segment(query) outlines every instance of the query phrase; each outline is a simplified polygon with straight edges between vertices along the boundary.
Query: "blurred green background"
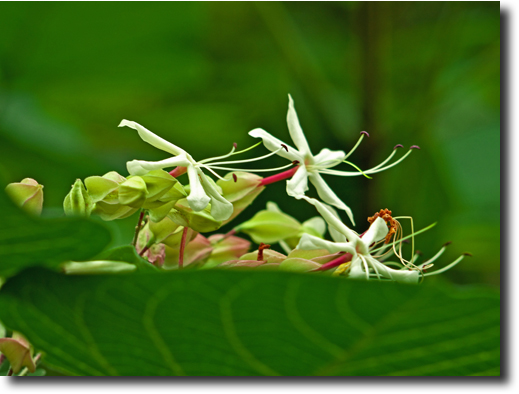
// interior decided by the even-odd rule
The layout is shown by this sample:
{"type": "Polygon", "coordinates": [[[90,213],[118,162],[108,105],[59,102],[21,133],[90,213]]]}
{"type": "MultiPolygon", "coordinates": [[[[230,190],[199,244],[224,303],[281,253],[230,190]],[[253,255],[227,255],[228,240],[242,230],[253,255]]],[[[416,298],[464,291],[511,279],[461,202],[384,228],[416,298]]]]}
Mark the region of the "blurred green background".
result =
{"type": "MultiPolygon", "coordinates": [[[[1,2],[0,13],[0,176],[10,183],[30,176],[45,185],[45,210],[59,209],[74,180],[115,170],[126,175],[125,162],[132,159],[159,160],[168,156],[141,141],[133,130],[116,127],[122,118],[137,121],[200,159],[228,152],[233,141],[243,148],[257,142],[246,134],[258,126],[291,143],[286,126],[287,93],[292,93],[303,129],[315,154],[322,148],[350,150],[363,129],[371,134],[350,159],[362,168],[369,168],[384,159],[396,144],[421,146],[403,164],[368,179],[324,176],[329,184],[353,210],[359,232],[368,226],[364,218],[383,208],[391,208],[395,215],[413,215],[416,229],[437,221],[436,228],[417,238],[417,247],[429,258],[447,241],[454,241],[438,264],[445,265],[467,250],[474,255],[444,275],[429,278],[464,283],[499,284],[500,210],[500,87],[500,25],[499,2],[417,2],[161,3],[11,3],[1,2]]],[[[284,183],[271,185],[238,219],[248,219],[269,200],[275,200],[284,211],[303,221],[317,213],[309,204],[287,198],[284,183]]],[[[119,222],[121,240],[130,239],[136,216],[119,222]]],[[[287,164],[276,157],[271,166],[287,164]]],[[[266,153],[261,146],[254,154],[266,153]]],[[[229,230],[236,221],[221,230],[229,230]]]]}

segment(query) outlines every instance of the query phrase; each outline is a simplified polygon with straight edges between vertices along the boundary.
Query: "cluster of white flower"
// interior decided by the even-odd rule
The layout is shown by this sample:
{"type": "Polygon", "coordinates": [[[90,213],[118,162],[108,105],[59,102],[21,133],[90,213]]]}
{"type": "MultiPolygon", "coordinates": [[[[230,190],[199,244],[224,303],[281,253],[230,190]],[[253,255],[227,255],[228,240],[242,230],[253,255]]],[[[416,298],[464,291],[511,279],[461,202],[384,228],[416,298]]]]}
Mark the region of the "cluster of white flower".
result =
{"type": "MultiPolygon", "coordinates": [[[[345,211],[353,225],[355,221],[351,210],[326,183],[321,175],[332,175],[345,177],[363,175],[367,177],[390,168],[404,160],[418,146],[414,145],[397,160],[392,161],[397,149],[403,146],[397,144],[387,159],[370,169],[363,170],[346,160],[356,149],[368,133],[363,130],[357,143],[347,154],[341,150],[322,149],[317,155],[313,155],[299,122],[292,98],[289,94],[289,103],[287,119],[289,133],[296,148],[278,139],[263,129],[257,128],[249,132],[250,136],[262,139],[263,144],[271,153],[252,159],[225,161],[228,157],[247,151],[236,152],[236,146],[226,155],[197,161],[186,151],[156,135],[136,122],[123,120],[119,126],[126,126],[136,130],[144,141],[174,156],[157,162],[134,160],[127,162],[128,172],[134,176],[141,176],[158,169],[174,168],[170,174],[177,176],[187,171],[189,182],[189,194],[186,199],[192,211],[199,212],[210,207],[210,214],[215,220],[225,221],[233,215],[234,205],[223,196],[214,181],[202,171],[206,170],[222,181],[231,181],[230,177],[221,177],[216,170],[258,172],[292,169],[277,175],[277,180],[287,179],[286,190],[289,196],[306,201],[314,206],[327,224],[334,242],[303,232],[295,249],[302,250],[326,249],[329,253],[337,253],[348,256],[348,260],[335,267],[335,273],[347,276],[351,278],[381,279],[410,283],[417,283],[425,276],[441,272],[424,273],[432,264],[432,259],[422,265],[415,265],[415,255],[409,261],[404,259],[400,252],[403,238],[396,239],[395,226],[401,227],[397,220],[389,215],[375,217],[367,231],[360,235],[343,223],[332,207],[345,211]],[[268,169],[241,169],[228,166],[262,160],[273,155],[278,155],[290,161],[286,166],[268,169]],[[382,257],[387,258],[388,253],[375,253],[389,247],[400,260],[399,269],[389,268],[392,263],[380,262],[382,257]],[[313,184],[321,201],[304,195],[308,190],[308,181],[313,184]],[[354,167],[356,171],[347,171],[332,169],[343,162],[354,167]],[[394,242],[389,244],[393,236],[394,242]]],[[[462,256],[448,267],[461,261],[462,256]]]]}

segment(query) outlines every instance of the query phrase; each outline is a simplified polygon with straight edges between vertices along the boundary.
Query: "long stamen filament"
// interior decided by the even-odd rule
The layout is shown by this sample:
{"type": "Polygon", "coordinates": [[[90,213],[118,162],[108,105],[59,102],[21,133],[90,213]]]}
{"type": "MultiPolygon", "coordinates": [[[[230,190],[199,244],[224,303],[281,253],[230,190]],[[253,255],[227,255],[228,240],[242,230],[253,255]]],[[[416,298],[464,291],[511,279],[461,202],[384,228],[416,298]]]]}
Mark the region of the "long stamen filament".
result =
{"type": "Polygon", "coordinates": [[[268,154],[255,158],[240,160],[233,161],[215,162],[209,164],[212,165],[217,165],[228,164],[243,163],[252,162],[260,160],[267,158],[276,154],[281,150],[285,148],[281,147],[278,150],[271,152],[268,154]]]}
{"type": "Polygon", "coordinates": [[[225,181],[230,181],[230,179],[226,179],[222,177],[218,174],[212,169],[209,166],[202,164],[199,163],[200,167],[201,167],[208,170],[209,171],[216,177],[220,180],[225,181]]]}
{"type": "Polygon", "coordinates": [[[448,244],[446,244],[442,246],[442,248],[436,253],[438,254],[434,255],[431,259],[429,259],[422,264],[421,263],[421,267],[422,267],[431,263],[439,258],[444,252],[445,251],[448,244]]]}
{"type": "Polygon", "coordinates": [[[457,259],[453,262],[445,267],[442,268],[436,271],[428,273],[422,273],[423,276],[428,276],[440,274],[448,270],[453,267],[461,261],[463,260],[466,255],[464,254],[457,259]]]}
{"type": "Polygon", "coordinates": [[[398,164],[406,158],[413,150],[409,150],[406,154],[399,159],[393,163],[384,167],[379,167],[384,163],[393,156],[395,151],[393,151],[389,158],[385,161],[377,166],[365,171],[361,173],[336,170],[326,169],[320,170],[319,172],[326,174],[340,176],[357,176],[361,175],[372,174],[384,171],[398,164]]]}
{"type": "Polygon", "coordinates": [[[213,160],[224,159],[231,156],[235,151],[235,146],[233,146],[233,147],[229,153],[225,155],[215,157],[211,158],[204,159],[199,161],[199,163],[205,163],[213,161],[213,160]]]}
{"type": "Polygon", "coordinates": [[[291,163],[284,166],[275,168],[267,169],[241,169],[225,167],[215,166],[204,166],[204,167],[218,170],[233,171],[257,172],[266,172],[282,170],[293,166],[295,164],[291,163]]]}
{"type": "Polygon", "coordinates": [[[371,177],[361,170],[359,167],[352,163],[348,161],[344,160],[343,162],[350,165],[356,169],[367,178],[370,179],[372,179],[372,177],[371,177]]]}
{"type": "Polygon", "coordinates": [[[430,229],[436,225],[437,224],[436,222],[416,232],[391,243],[371,251],[371,253],[375,252],[379,250],[380,250],[386,246],[392,246],[405,240],[415,236],[424,232],[430,229]]]}
{"type": "Polygon", "coordinates": [[[247,152],[248,151],[253,149],[262,144],[262,142],[258,142],[258,143],[240,151],[235,151],[236,147],[235,149],[234,145],[232,149],[229,153],[225,155],[209,158],[199,161],[199,163],[208,163],[217,160],[224,159],[231,156],[247,152]]]}
{"type": "Polygon", "coordinates": [[[357,148],[359,146],[363,139],[365,134],[365,132],[362,132],[360,137],[356,144],[354,146],[348,153],[345,157],[344,159],[348,158],[357,148]]]}

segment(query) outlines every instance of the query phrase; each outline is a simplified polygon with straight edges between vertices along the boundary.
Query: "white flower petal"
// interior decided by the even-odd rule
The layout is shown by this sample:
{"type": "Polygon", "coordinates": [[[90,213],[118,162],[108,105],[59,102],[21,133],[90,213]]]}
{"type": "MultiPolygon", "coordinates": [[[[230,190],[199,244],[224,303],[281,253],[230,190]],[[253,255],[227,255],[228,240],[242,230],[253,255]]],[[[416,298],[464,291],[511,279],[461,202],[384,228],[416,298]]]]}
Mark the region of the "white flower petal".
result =
{"type": "Polygon", "coordinates": [[[308,189],[308,173],[304,165],[300,165],[295,173],[290,180],[287,181],[287,185],[286,189],[288,196],[296,196],[303,195],[308,189]]]}
{"type": "Polygon", "coordinates": [[[324,180],[319,173],[315,172],[310,172],[309,177],[311,182],[315,187],[317,191],[320,198],[325,202],[331,205],[336,207],[341,210],[344,210],[347,214],[353,225],[355,225],[352,212],[350,208],[343,202],[342,202],[324,180]]]}
{"type": "Polygon", "coordinates": [[[210,180],[203,174],[201,170],[198,170],[198,172],[202,181],[202,185],[205,191],[210,198],[211,206],[211,215],[215,220],[219,221],[223,221],[228,219],[232,214],[234,209],[233,205],[222,196],[214,186],[210,180]]]}
{"type": "Polygon", "coordinates": [[[366,275],[364,266],[363,265],[362,261],[359,257],[355,257],[357,258],[352,259],[352,261],[348,276],[348,278],[355,279],[366,279],[366,275]]]}
{"type": "Polygon", "coordinates": [[[402,283],[407,283],[414,284],[418,283],[419,279],[419,270],[412,270],[410,271],[406,269],[402,270],[398,270],[392,269],[381,263],[375,259],[371,256],[367,256],[368,263],[375,267],[379,274],[386,278],[402,283]]]}
{"type": "Polygon", "coordinates": [[[307,142],[301,127],[294,107],[294,103],[292,98],[289,94],[289,107],[287,115],[287,121],[289,132],[294,143],[298,149],[300,153],[304,156],[312,156],[308,142],[307,142]]]}
{"type": "Polygon", "coordinates": [[[371,225],[362,238],[362,242],[366,248],[367,248],[365,252],[368,253],[369,245],[382,239],[386,236],[389,230],[385,221],[382,218],[378,217],[371,225]]]}
{"type": "Polygon", "coordinates": [[[134,160],[127,162],[127,166],[128,172],[132,175],[144,175],[150,171],[160,169],[171,167],[182,166],[187,166],[190,164],[185,155],[181,155],[160,161],[154,162],[144,161],[138,160],[134,160]]]}
{"type": "Polygon", "coordinates": [[[190,193],[187,198],[190,208],[196,211],[200,211],[207,207],[207,206],[211,200],[207,195],[201,183],[197,169],[191,165],[187,165],[187,172],[189,180],[190,189],[190,193]]]}
{"type": "Polygon", "coordinates": [[[339,218],[334,215],[328,210],[326,206],[319,201],[315,199],[302,195],[298,196],[294,196],[298,199],[303,199],[315,206],[318,211],[328,224],[330,229],[331,226],[346,237],[348,241],[357,243],[360,239],[359,236],[345,225],[339,218]]]}
{"type": "Polygon", "coordinates": [[[344,151],[334,151],[324,148],[321,152],[314,157],[314,165],[318,166],[322,164],[328,168],[332,167],[339,164],[345,160],[346,155],[344,151]],[[337,164],[332,164],[335,162],[337,164]]]}
{"type": "Polygon", "coordinates": [[[304,233],[301,238],[296,248],[303,250],[325,249],[332,253],[340,252],[342,251],[350,253],[356,255],[355,249],[351,243],[337,243],[328,241],[311,235],[307,233],[304,233]]]}
{"type": "Polygon", "coordinates": [[[291,161],[295,161],[296,160],[302,163],[304,162],[304,158],[296,149],[285,143],[273,136],[271,134],[260,128],[252,129],[248,134],[255,138],[262,138],[264,145],[268,150],[272,151],[276,151],[283,145],[287,146],[288,152],[284,149],[279,150],[278,155],[283,157],[291,161]]]}
{"type": "Polygon", "coordinates": [[[184,150],[158,136],[147,129],[141,125],[135,122],[126,120],[122,120],[118,127],[122,127],[126,126],[138,131],[139,136],[146,142],[157,148],[167,152],[174,155],[187,154],[184,150]]]}

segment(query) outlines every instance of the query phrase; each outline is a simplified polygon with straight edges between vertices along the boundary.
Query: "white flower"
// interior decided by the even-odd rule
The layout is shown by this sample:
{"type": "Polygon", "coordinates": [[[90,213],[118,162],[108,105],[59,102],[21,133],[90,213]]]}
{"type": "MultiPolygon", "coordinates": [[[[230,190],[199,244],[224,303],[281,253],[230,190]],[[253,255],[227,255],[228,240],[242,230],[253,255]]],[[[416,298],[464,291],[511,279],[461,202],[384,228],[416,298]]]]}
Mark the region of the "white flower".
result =
{"type": "Polygon", "coordinates": [[[153,170],[179,166],[186,167],[190,186],[190,193],[187,199],[190,207],[195,211],[201,211],[211,202],[211,214],[215,220],[226,220],[233,214],[233,206],[230,202],[223,198],[216,188],[213,182],[202,172],[201,168],[208,168],[203,163],[195,161],[192,156],[182,149],[158,136],[136,122],[126,120],[122,120],[118,127],[126,126],[136,130],[144,141],[155,147],[173,155],[171,158],[156,162],[152,162],[137,160],[132,160],[127,163],[127,169],[131,175],[143,175],[153,170]]]}
{"type": "Polygon", "coordinates": [[[315,199],[300,195],[295,198],[304,199],[316,207],[318,211],[328,223],[330,229],[334,228],[334,231],[329,231],[336,242],[329,241],[304,233],[296,249],[310,250],[317,249],[325,249],[332,253],[341,252],[351,253],[352,257],[351,262],[347,267],[348,277],[361,279],[364,278],[368,280],[372,278],[387,279],[404,283],[418,283],[421,275],[420,270],[396,270],[388,267],[373,257],[370,252],[377,243],[385,238],[388,232],[388,228],[386,222],[380,216],[375,220],[367,231],[361,237],[357,233],[350,229],[323,204],[315,199]]]}
{"type": "MultiPolygon", "coordinates": [[[[367,132],[361,132],[361,137],[352,150],[347,154],[343,151],[333,151],[325,148],[317,155],[313,155],[300,125],[291,96],[289,94],[289,107],[287,115],[287,122],[290,135],[297,148],[297,150],[281,141],[264,130],[259,128],[250,131],[249,135],[256,138],[261,138],[266,148],[293,162],[297,161],[299,166],[295,174],[287,183],[287,193],[294,197],[304,194],[308,189],[308,179],[314,185],[320,198],[325,202],[341,210],[345,211],[353,224],[355,224],[351,210],[333,191],[322,178],[321,174],[344,176],[353,176],[373,174],[394,166],[404,159],[410,152],[397,161],[384,167],[395,154],[396,150],[383,162],[367,171],[350,172],[330,169],[345,161],[359,145],[365,135],[369,136],[367,132]],[[286,146],[287,150],[279,150],[280,145],[286,146]]],[[[402,147],[398,144],[395,148],[402,147]]],[[[414,146],[410,149],[419,147],[414,146]]]]}

